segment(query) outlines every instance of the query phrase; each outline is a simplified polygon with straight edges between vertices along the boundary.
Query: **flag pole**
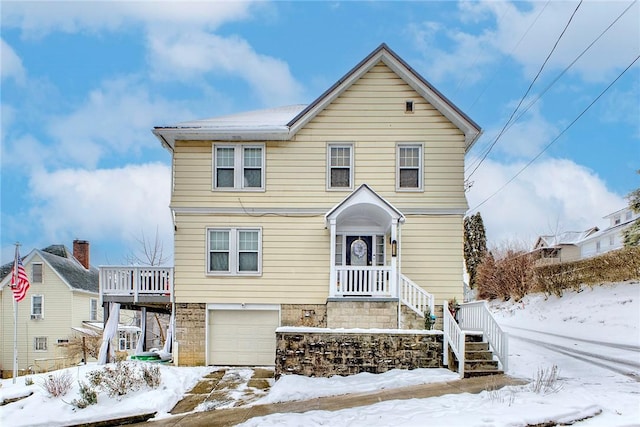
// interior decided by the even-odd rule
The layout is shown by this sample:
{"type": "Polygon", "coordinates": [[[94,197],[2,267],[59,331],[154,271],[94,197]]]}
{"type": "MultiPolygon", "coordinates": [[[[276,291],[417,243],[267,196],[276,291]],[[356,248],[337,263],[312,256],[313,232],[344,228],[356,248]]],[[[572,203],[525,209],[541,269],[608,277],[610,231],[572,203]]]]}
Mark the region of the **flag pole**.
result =
{"type": "MultiPolygon", "coordinates": [[[[14,335],[13,362],[13,384],[17,383],[16,382],[18,367],[17,337],[18,310],[18,303],[15,298],[13,298],[14,310],[14,335]]],[[[16,246],[13,272],[12,283],[17,283],[18,267],[18,250],[20,243],[16,241],[15,246],[16,246]]]]}

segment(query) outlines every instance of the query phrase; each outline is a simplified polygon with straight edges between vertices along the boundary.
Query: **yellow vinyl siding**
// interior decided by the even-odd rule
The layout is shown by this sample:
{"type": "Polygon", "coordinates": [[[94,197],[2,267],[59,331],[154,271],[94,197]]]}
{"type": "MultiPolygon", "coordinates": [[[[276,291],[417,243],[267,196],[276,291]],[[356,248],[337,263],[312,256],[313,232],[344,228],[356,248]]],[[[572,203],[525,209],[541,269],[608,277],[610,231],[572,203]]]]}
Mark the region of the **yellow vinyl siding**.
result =
{"type": "Polygon", "coordinates": [[[176,254],[174,259],[175,265],[176,302],[191,302],[214,301],[222,303],[299,303],[303,302],[316,303],[323,303],[326,298],[329,287],[329,238],[322,215],[311,217],[277,217],[221,216],[181,215],[177,217],[178,229],[175,235],[176,254]],[[252,276],[207,275],[206,231],[207,227],[255,227],[262,226],[262,276],[252,276]]]}
{"type": "Polygon", "coordinates": [[[464,135],[444,117],[384,65],[379,64],[306,125],[291,141],[266,141],[266,192],[233,192],[212,191],[212,142],[178,141],[175,148],[175,189],[172,195],[171,207],[237,207],[240,199],[242,206],[260,208],[329,208],[342,200],[348,191],[326,191],[327,157],[327,143],[348,142],[353,144],[355,168],[354,188],[365,182],[379,194],[397,206],[429,208],[466,208],[463,187],[464,156],[465,150],[464,135]],[[416,142],[424,145],[424,192],[412,193],[396,193],[396,145],[400,142],[416,142]],[[413,99],[415,112],[410,114],[403,112],[406,99],[413,99]]]}
{"type": "Polygon", "coordinates": [[[462,132],[384,64],[379,63],[310,121],[289,141],[254,141],[265,144],[265,192],[217,191],[212,189],[212,147],[219,142],[205,141],[176,141],[174,153],[175,183],[170,206],[176,210],[175,257],[175,289],[177,302],[260,303],[325,303],[329,291],[330,237],[324,223],[324,214],[350,194],[351,190],[327,190],[327,145],[333,143],[348,143],[353,145],[354,173],[353,189],[364,183],[402,212],[421,210],[442,210],[455,213],[448,216],[408,215],[402,230],[402,272],[435,296],[439,304],[443,298],[462,297],[462,213],[467,207],[463,186],[464,172],[465,138],[462,132]],[[243,276],[207,276],[206,271],[206,227],[262,227],[262,273],[261,277],[243,276]],[[398,143],[417,143],[423,147],[423,191],[396,192],[396,148],[398,143]],[[202,209],[209,214],[187,214],[180,211],[186,208],[202,209]],[[305,209],[315,210],[316,216],[300,216],[295,213],[305,209]],[[414,101],[414,113],[405,113],[406,100],[414,101]],[[242,210],[260,209],[260,215],[240,214],[242,210]],[[232,214],[210,214],[224,209],[234,210],[232,214]]]}

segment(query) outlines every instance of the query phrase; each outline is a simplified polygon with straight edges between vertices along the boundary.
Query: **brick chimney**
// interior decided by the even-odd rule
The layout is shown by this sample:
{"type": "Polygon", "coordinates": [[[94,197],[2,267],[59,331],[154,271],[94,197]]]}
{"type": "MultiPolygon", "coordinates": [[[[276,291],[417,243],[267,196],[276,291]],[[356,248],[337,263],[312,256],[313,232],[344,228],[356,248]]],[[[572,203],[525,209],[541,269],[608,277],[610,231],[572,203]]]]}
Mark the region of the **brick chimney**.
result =
{"type": "Polygon", "coordinates": [[[89,242],[85,240],[79,240],[77,239],[73,241],[73,256],[83,265],[85,269],[90,269],[90,261],[89,257],[90,253],[89,248],[89,242]]]}

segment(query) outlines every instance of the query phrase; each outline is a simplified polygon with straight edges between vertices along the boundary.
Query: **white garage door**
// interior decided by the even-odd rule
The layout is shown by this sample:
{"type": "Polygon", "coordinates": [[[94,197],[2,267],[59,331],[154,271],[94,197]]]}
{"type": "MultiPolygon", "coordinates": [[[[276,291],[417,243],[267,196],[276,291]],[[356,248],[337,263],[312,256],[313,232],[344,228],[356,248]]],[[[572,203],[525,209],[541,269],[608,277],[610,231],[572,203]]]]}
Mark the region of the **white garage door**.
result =
{"type": "Polygon", "coordinates": [[[279,323],[279,312],[270,310],[210,310],[209,315],[209,364],[218,365],[265,366],[271,366],[275,364],[275,352],[276,348],[275,331],[279,323]]]}

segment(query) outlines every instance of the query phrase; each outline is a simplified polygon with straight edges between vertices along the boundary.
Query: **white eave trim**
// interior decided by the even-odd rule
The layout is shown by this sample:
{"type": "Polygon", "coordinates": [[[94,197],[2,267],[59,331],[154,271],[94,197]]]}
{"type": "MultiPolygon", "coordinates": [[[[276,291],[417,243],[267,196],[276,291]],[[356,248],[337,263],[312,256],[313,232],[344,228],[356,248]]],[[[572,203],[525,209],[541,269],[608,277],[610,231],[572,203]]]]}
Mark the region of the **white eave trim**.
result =
{"type": "Polygon", "coordinates": [[[284,141],[291,139],[291,134],[288,126],[279,126],[277,127],[234,128],[180,128],[176,127],[162,128],[155,128],[151,131],[158,139],[172,151],[175,147],[175,140],[181,140],[204,141],[253,141],[257,140],[284,141]]]}

